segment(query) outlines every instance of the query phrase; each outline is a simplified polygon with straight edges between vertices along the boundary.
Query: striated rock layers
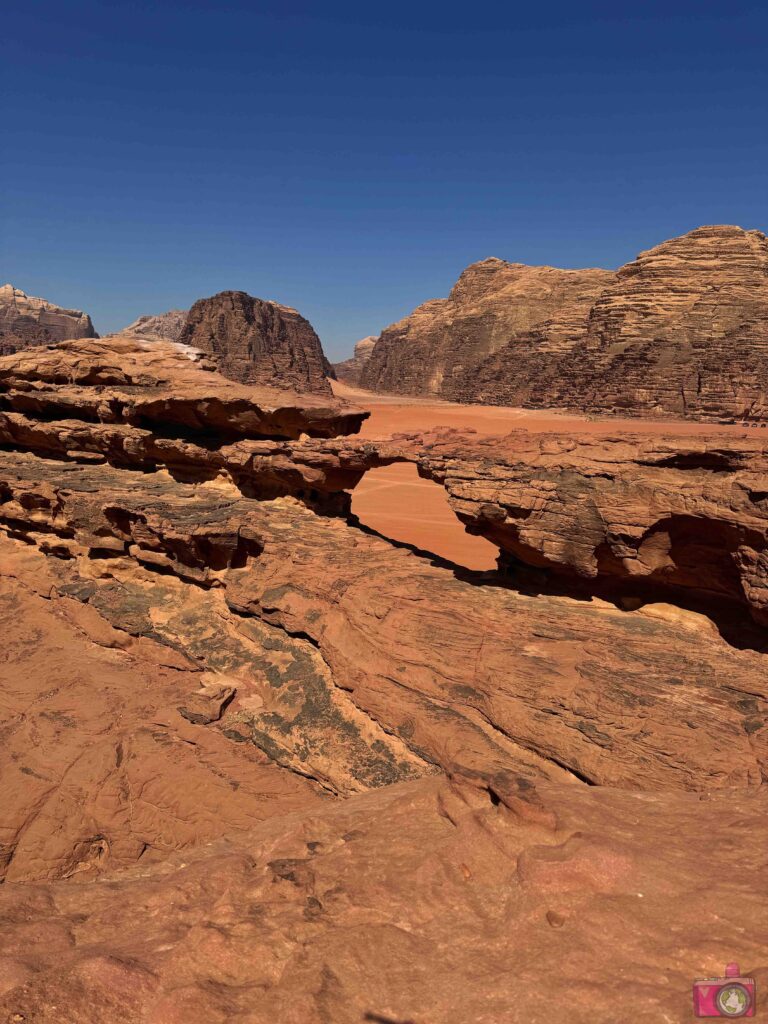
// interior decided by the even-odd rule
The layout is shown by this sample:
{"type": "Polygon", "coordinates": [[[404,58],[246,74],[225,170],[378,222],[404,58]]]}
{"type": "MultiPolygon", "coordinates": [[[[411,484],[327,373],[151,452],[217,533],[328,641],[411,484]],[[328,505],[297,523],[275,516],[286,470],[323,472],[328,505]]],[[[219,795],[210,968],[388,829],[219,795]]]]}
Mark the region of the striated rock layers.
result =
{"type": "Polygon", "coordinates": [[[320,341],[309,322],[295,310],[277,303],[256,298],[239,291],[226,291],[209,298],[200,300],[192,306],[178,340],[213,356],[222,375],[244,384],[254,384],[287,388],[295,391],[331,395],[328,377],[334,374],[324,355],[320,341]]]}
{"type": "Polygon", "coordinates": [[[97,338],[89,316],[81,311],[62,308],[44,299],[30,296],[9,284],[0,286],[0,355],[6,355],[27,348],[56,342],[71,338],[97,338]]]}
{"type": "Polygon", "coordinates": [[[182,344],[122,334],[95,341],[86,340],[66,342],[47,350],[16,354],[0,362],[0,408],[40,417],[41,421],[71,417],[96,423],[114,425],[116,434],[127,427],[143,427],[156,443],[185,437],[203,442],[213,430],[228,439],[250,436],[296,438],[303,434],[323,438],[357,431],[368,414],[332,397],[298,394],[285,389],[239,385],[221,376],[199,352],[182,344]]]}
{"type": "Polygon", "coordinates": [[[762,439],[729,435],[691,436],[595,433],[569,438],[553,433],[533,434],[520,430],[502,438],[471,439],[448,432],[399,440],[400,454],[417,462],[420,474],[444,484],[452,508],[470,532],[482,535],[500,548],[502,567],[515,575],[526,565],[574,585],[581,581],[609,594],[679,601],[689,599],[722,611],[730,602],[747,608],[755,621],[768,627],[768,446],[762,439]]]}
{"type": "Polygon", "coordinates": [[[768,416],[768,239],[760,232],[729,226],[703,227],[651,249],[613,275],[595,271],[570,272],[603,276],[588,279],[596,290],[573,301],[571,294],[555,295],[549,308],[540,316],[534,290],[540,286],[542,274],[561,273],[545,268],[521,268],[519,291],[498,290],[495,283],[513,268],[496,260],[474,265],[462,277],[448,300],[427,304],[382,334],[361,377],[364,387],[407,393],[431,393],[464,401],[716,420],[768,416]],[[511,309],[529,310],[527,322],[514,323],[511,309]]]}
{"type": "Polygon", "coordinates": [[[349,385],[356,386],[360,384],[362,371],[370,356],[377,340],[376,336],[369,336],[362,339],[355,344],[352,358],[332,365],[338,379],[349,385]]]}
{"type": "Polygon", "coordinates": [[[187,319],[188,311],[175,309],[158,315],[143,315],[121,331],[121,333],[143,336],[154,336],[173,341],[178,341],[187,319]]]}
{"type": "Polygon", "coordinates": [[[757,601],[765,530],[765,452],[757,438],[531,438],[522,433],[486,442],[452,433],[365,441],[328,435],[358,426],[365,413],[335,402],[224,381],[194,349],[167,341],[121,336],[72,342],[0,359],[0,955],[0,1019],[45,1024],[226,1024],[497,1021],[513,1012],[531,1022],[688,1021],[691,978],[722,972],[724,955],[768,983],[766,656],[757,644],[729,644],[707,616],[669,604],[701,563],[702,587],[727,599],[721,561],[712,569],[708,534],[720,539],[757,601]],[[560,567],[562,579],[617,571],[615,560],[675,578],[663,595],[630,612],[602,598],[518,589],[512,576],[466,574],[356,526],[343,499],[369,467],[406,459],[444,486],[463,520],[497,541],[505,559],[560,567]],[[686,509],[685,531],[647,531],[649,523],[686,509]]]}
{"type": "Polygon", "coordinates": [[[614,277],[606,270],[562,270],[551,267],[530,267],[493,258],[472,265],[463,272],[447,299],[426,302],[409,316],[383,331],[361,372],[360,381],[364,388],[412,395],[429,394],[458,401],[473,400],[473,369],[491,354],[505,347],[513,337],[525,337],[539,324],[555,317],[549,345],[558,351],[568,347],[584,330],[591,305],[614,277]]]}

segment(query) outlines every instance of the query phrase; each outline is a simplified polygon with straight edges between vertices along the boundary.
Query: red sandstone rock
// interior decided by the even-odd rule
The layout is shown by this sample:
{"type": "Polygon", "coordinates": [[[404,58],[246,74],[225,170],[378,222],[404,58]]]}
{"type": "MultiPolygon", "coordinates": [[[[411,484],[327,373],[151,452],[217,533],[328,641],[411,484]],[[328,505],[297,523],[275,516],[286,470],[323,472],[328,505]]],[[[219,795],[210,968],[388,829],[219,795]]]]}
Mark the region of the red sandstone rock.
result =
{"type": "Polygon", "coordinates": [[[584,331],[590,306],[614,276],[611,272],[597,269],[576,271],[509,263],[493,258],[471,265],[462,274],[447,299],[427,302],[410,315],[382,332],[360,374],[360,383],[365,388],[404,394],[431,394],[459,401],[472,396],[473,369],[486,357],[502,349],[517,335],[525,336],[538,325],[554,316],[559,317],[558,339],[561,334],[567,339],[584,331]]]}
{"type": "MultiPolygon", "coordinates": [[[[157,600],[169,614],[151,617],[150,636],[165,635],[172,648],[203,653],[227,649],[226,611],[169,615],[180,598],[157,582],[151,600],[136,571],[170,575],[221,595],[241,624],[249,618],[311,641],[322,658],[322,669],[295,680],[306,694],[294,711],[294,700],[257,720],[266,751],[288,758],[279,721],[300,721],[333,736],[333,721],[321,713],[320,694],[333,684],[351,697],[353,707],[417,756],[448,771],[489,779],[512,768],[532,777],[586,779],[604,785],[682,788],[758,783],[766,754],[761,706],[766,693],[761,654],[730,649],[704,617],[679,615],[696,639],[680,649],[680,621],[618,611],[610,605],[543,596],[535,600],[500,587],[484,587],[455,579],[444,569],[350,527],[342,520],[318,516],[290,498],[256,503],[219,487],[182,484],[167,475],[44,460],[22,453],[0,452],[0,519],[11,535],[59,557],[57,573],[117,627],[145,633],[133,607],[157,600]],[[668,717],[671,693],[679,706],[674,722],[668,717]],[[118,569],[119,589],[108,583],[118,569]]],[[[321,757],[323,784],[338,792],[348,784],[332,781],[334,769],[321,757]]],[[[242,655],[234,654],[224,670],[233,677],[243,673],[242,655]]]]}
{"type": "Polygon", "coordinates": [[[7,283],[0,288],[0,356],[31,347],[48,344],[71,338],[92,338],[97,337],[89,316],[81,311],[61,308],[43,299],[29,296],[7,283]]]}
{"type": "Polygon", "coordinates": [[[403,441],[402,454],[417,461],[421,473],[444,484],[452,507],[468,529],[498,544],[511,571],[522,563],[554,573],[564,579],[583,579],[605,584],[629,584],[637,597],[674,599],[686,594],[720,608],[729,601],[746,606],[757,622],[768,626],[768,443],[760,437],[675,436],[672,427],[668,436],[597,433],[570,439],[558,434],[533,434],[518,430],[503,438],[468,438],[451,431],[403,441]]]}
{"type": "MultiPolygon", "coordinates": [[[[453,509],[468,528],[500,547],[507,569],[521,563],[551,572],[570,585],[586,581],[606,596],[672,601],[688,597],[707,604],[727,602],[747,607],[757,622],[768,624],[768,504],[765,500],[766,444],[761,437],[588,434],[569,440],[559,435],[516,431],[506,437],[478,439],[452,431],[376,442],[339,439],[288,442],[255,440],[259,433],[289,432],[287,411],[243,410],[238,387],[198,368],[169,344],[118,342],[124,385],[70,384],[54,389],[51,380],[114,378],[104,354],[112,351],[107,343],[83,343],[0,362],[0,380],[9,389],[0,396],[0,442],[19,448],[79,460],[102,457],[117,465],[142,469],[166,467],[181,480],[229,480],[246,496],[265,499],[291,495],[324,512],[347,513],[348,495],[367,470],[401,460],[416,462],[422,474],[444,485],[453,509]],[[153,384],[173,391],[174,399],[158,401],[153,384]],[[88,346],[98,349],[96,364],[82,354],[88,346]],[[33,372],[47,381],[29,381],[33,372]]],[[[303,408],[303,428],[314,433],[331,432],[353,416],[342,409],[320,416],[303,408]]]]}
{"type": "Polygon", "coordinates": [[[542,807],[552,816],[549,828],[491,801],[488,792],[434,777],[413,781],[266,822],[211,846],[171,854],[163,864],[138,864],[103,884],[87,881],[0,886],[0,1015],[37,1024],[88,1024],[106,1020],[130,1024],[304,1024],[378,1022],[446,1024],[524,1020],[532,1024],[614,1022],[618,1024],[687,1024],[691,1018],[690,991],[693,977],[722,974],[724,951],[765,986],[768,939],[764,853],[767,840],[765,794],[651,794],[540,783],[525,792],[527,808],[542,807]]]}
{"type": "Polygon", "coordinates": [[[325,395],[331,394],[327,376],[334,374],[323,353],[320,341],[309,322],[295,310],[277,303],[255,298],[243,292],[232,291],[220,293],[210,298],[198,300],[190,310],[179,340],[208,354],[215,359],[222,374],[241,383],[262,385],[325,395]]]}
{"type": "Polygon", "coordinates": [[[487,260],[467,268],[447,300],[430,301],[382,333],[360,377],[364,388],[407,394],[432,394],[461,401],[702,419],[760,418],[768,414],[768,242],[763,233],[726,225],[702,227],[641,254],[614,275],[606,271],[560,271],[487,260]]]}
{"type": "Polygon", "coordinates": [[[591,310],[586,334],[561,363],[532,383],[529,402],[538,405],[572,406],[587,410],[630,412],[634,414],[686,416],[701,419],[760,417],[768,415],[768,238],[760,232],[728,226],[704,227],[650,249],[618,271],[615,283],[606,288],[591,310]]]}
{"type": "Polygon", "coordinates": [[[665,603],[688,591],[764,607],[765,453],[759,438],[512,435],[482,440],[453,433],[364,441],[326,436],[358,425],[365,414],[334,402],[223,381],[194,349],[164,341],[121,337],[59,346],[0,360],[0,920],[0,1019],[41,1024],[222,1024],[495,1023],[502,1020],[684,1024],[690,1017],[690,983],[735,958],[763,986],[768,980],[764,851],[768,839],[765,653],[746,629],[729,645],[708,616],[665,603]],[[543,567],[573,596],[513,588],[514,578],[462,573],[359,528],[345,517],[349,490],[371,466],[405,460],[442,484],[463,521],[496,541],[505,556],[543,567]],[[623,611],[574,585],[641,578],[666,600],[623,611]]]}
{"type": "Polygon", "coordinates": [[[219,375],[200,352],[182,344],[123,334],[104,339],[67,342],[53,348],[22,353],[0,360],[0,396],[3,408],[46,419],[74,417],[86,421],[141,426],[203,439],[207,432],[218,432],[230,438],[268,436],[272,437],[327,436],[356,431],[367,413],[333,398],[261,386],[241,386],[219,375]]]}

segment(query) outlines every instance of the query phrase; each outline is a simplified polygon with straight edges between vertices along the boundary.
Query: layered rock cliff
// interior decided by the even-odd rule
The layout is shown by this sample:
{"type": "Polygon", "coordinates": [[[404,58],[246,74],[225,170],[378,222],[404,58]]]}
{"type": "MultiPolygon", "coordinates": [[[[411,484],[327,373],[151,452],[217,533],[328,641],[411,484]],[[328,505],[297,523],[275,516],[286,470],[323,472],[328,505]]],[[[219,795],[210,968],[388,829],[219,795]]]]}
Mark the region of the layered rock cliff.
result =
{"type": "Polygon", "coordinates": [[[178,340],[209,354],[214,359],[223,375],[244,384],[255,384],[287,388],[295,391],[330,395],[328,376],[334,374],[325,357],[318,337],[310,324],[296,310],[237,291],[227,291],[196,302],[190,310],[178,340]]]}
{"type": "Polygon", "coordinates": [[[768,414],[768,239],[760,232],[729,226],[703,227],[647,251],[613,275],[606,271],[566,272],[486,261],[465,271],[448,299],[428,303],[382,333],[360,378],[364,387],[397,393],[434,394],[454,400],[648,416],[712,419],[760,418],[768,414]],[[573,288],[552,287],[543,303],[539,289],[569,273],[573,288]]]}
{"type": "Polygon", "coordinates": [[[53,343],[70,338],[97,337],[89,316],[81,311],[62,308],[44,299],[30,296],[9,284],[0,286],[0,355],[6,355],[26,348],[53,343]]]}
{"type": "Polygon", "coordinates": [[[768,414],[768,238],[759,231],[745,231],[735,226],[704,227],[643,253],[619,271],[616,280],[593,305],[586,334],[550,375],[540,377],[530,391],[533,403],[645,414],[685,416],[701,419],[764,417],[768,414]]]}
{"type": "Polygon", "coordinates": [[[488,258],[465,269],[447,299],[429,301],[381,334],[361,372],[360,381],[364,388],[406,394],[430,394],[459,401],[472,399],[473,369],[484,359],[505,346],[513,337],[525,335],[538,325],[555,316],[550,346],[563,348],[584,330],[591,305],[614,276],[607,270],[561,270],[551,267],[531,267],[488,258]]]}

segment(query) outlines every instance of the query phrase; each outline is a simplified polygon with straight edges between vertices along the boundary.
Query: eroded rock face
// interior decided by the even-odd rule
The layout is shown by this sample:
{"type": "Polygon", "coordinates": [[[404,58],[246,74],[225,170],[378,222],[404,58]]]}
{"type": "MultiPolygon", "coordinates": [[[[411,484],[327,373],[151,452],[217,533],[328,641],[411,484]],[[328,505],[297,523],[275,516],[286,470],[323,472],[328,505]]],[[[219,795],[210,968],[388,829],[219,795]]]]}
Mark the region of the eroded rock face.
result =
{"type": "Polygon", "coordinates": [[[325,514],[349,514],[349,494],[368,470],[400,461],[414,462],[422,475],[443,485],[453,510],[470,531],[485,537],[499,548],[503,569],[518,579],[524,566],[542,571],[541,582],[556,580],[563,586],[612,598],[693,602],[768,625],[768,516],[766,443],[761,436],[587,433],[567,439],[558,434],[516,431],[503,438],[479,438],[450,431],[401,436],[377,441],[323,437],[339,429],[357,429],[364,414],[340,404],[327,410],[303,404],[299,396],[282,406],[255,403],[256,395],[201,368],[171,344],[120,340],[73,344],[0,362],[0,440],[1,444],[55,458],[105,460],[118,467],[146,470],[166,469],[183,481],[225,481],[248,498],[269,499],[290,496],[325,514]],[[296,442],[276,439],[302,434],[316,434],[296,442]]]}
{"type": "Polygon", "coordinates": [[[445,485],[451,506],[470,531],[486,537],[501,549],[503,565],[512,573],[527,565],[574,582],[580,579],[604,586],[604,593],[623,592],[674,600],[683,595],[714,605],[732,601],[747,608],[756,622],[768,626],[768,461],[766,442],[759,437],[691,436],[596,433],[568,439],[559,434],[533,434],[520,430],[502,438],[470,439],[451,432],[402,440],[404,457],[410,448],[422,474],[445,485]]]}
{"type": "Polygon", "coordinates": [[[90,318],[87,314],[77,310],[64,309],[44,299],[30,296],[9,284],[0,286],[0,357],[27,348],[53,343],[72,338],[93,338],[97,337],[90,318]]]}
{"type": "Polygon", "coordinates": [[[10,413],[20,413],[43,421],[70,418],[94,424],[121,426],[141,427],[153,432],[153,443],[165,440],[234,440],[239,437],[269,437],[330,436],[356,431],[367,413],[335,399],[261,386],[242,386],[224,378],[200,352],[182,344],[122,334],[97,341],[84,340],[64,343],[53,348],[18,354],[0,361],[0,407],[10,413]]]}
{"type": "Polygon", "coordinates": [[[338,379],[353,386],[360,385],[363,368],[369,359],[377,339],[376,336],[368,336],[355,343],[353,355],[350,359],[334,364],[334,370],[338,379]]]}
{"type": "MultiPolygon", "coordinates": [[[[123,564],[171,576],[223,594],[227,609],[242,622],[250,618],[312,642],[335,684],[389,735],[401,738],[413,756],[445,770],[487,778],[511,766],[529,776],[635,787],[697,788],[759,783],[766,753],[761,707],[766,690],[761,654],[730,649],[707,620],[693,616],[694,642],[679,650],[679,621],[648,615],[629,616],[610,605],[543,596],[535,600],[502,587],[479,587],[379,538],[351,529],[344,520],[319,516],[291,498],[257,503],[216,485],[189,485],[163,474],[44,460],[22,452],[0,452],[0,520],[11,535],[59,557],[61,578],[120,628],[135,631],[128,576],[117,591],[109,581],[123,564]],[[681,716],[670,721],[667,701],[674,692],[681,716]],[[730,681],[727,695],[719,689],[724,678],[730,681]]],[[[163,615],[151,629],[151,636],[167,634],[175,649],[199,651],[200,624],[163,615]]],[[[223,649],[212,614],[203,645],[214,652],[223,649]]],[[[163,596],[161,583],[156,597],[169,612],[176,602],[163,596]]],[[[311,700],[312,679],[295,681],[311,700]]],[[[268,742],[285,746],[273,732],[268,742]]]]}
{"type": "Polygon", "coordinates": [[[158,315],[143,315],[126,327],[121,333],[142,336],[160,337],[175,342],[179,341],[181,333],[186,322],[188,311],[175,309],[158,315]]]}
{"type": "Polygon", "coordinates": [[[584,330],[591,305],[614,276],[606,270],[562,270],[552,267],[532,267],[491,258],[469,266],[462,274],[447,299],[429,301],[381,334],[359,377],[364,388],[403,394],[430,394],[459,401],[473,400],[473,369],[485,358],[503,348],[514,336],[526,337],[534,327],[556,316],[557,328],[553,330],[550,345],[561,348],[584,330]]]}
{"type": "Polygon", "coordinates": [[[366,388],[410,394],[430,394],[465,401],[639,415],[724,419],[765,417],[768,402],[768,240],[763,233],[726,225],[703,227],[651,249],[613,274],[606,271],[559,271],[488,260],[467,269],[448,299],[428,303],[382,334],[360,378],[366,388]]]}
{"type": "Polygon", "coordinates": [[[686,416],[702,419],[764,417],[768,412],[768,238],[762,233],[729,226],[704,227],[651,249],[618,271],[615,283],[608,287],[593,306],[585,335],[555,370],[531,386],[530,399],[534,404],[575,406],[585,409],[686,416]]]}
{"type": "Polygon", "coordinates": [[[163,340],[124,335],[99,342],[81,340],[0,359],[0,1019],[45,1024],[227,1024],[498,1021],[513,1012],[529,1022],[688,1021],[692,978],[720,973],[727,958],[768,983],[765,867],[768,686],[760,643],[728,643],[710,617],[669,603],[683,589],[758,608],[763,596],[765,450],[760,438],[514,435],[483,440],[445,431],[368,441],[329,435],[358,427],[365,413],[330,400],[225,381],[197,349],[163,340]],[[516,586],[516,576],[463,573],[354,525],[347,494],[369,468],[405,459],[442,484],[461,519],[497,542],[507,569],[524,562],[563,581],[562,590],[516,586]],[[659,593],[632,612],[570,585],[619,578],[650,580],[659,593]]]}
{"type": "Polygon", "coordinates": [[[325,357],[319,339],[310,324],[295,310],[277,303],[256,298],[239,291],[226,291],[195,303],[190,310],[179,340],[208,354],[215,359],[221,374],[244,384],[255,384],[326,395],[331,393],[327,377],[333,372],[325,357]]]}

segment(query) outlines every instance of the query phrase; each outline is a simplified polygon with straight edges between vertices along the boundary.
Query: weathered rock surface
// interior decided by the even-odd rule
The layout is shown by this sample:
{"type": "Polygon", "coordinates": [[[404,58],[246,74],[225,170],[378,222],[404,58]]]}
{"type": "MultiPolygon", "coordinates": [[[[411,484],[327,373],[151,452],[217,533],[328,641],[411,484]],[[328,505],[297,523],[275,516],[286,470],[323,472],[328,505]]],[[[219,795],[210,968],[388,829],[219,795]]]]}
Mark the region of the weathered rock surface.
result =
{"type": "Polygon", "coordinates": [[[613,274],[606,271],[555,271],[488,260],[467,269],[447,300],[428,303],[382,333],[360,377],[363,387],[406,394],[432,394],[463,401],[702,419],[762,418],[768,414],[768,240],[763,233],[732,226],[707,226],[656,246],[613,274]]]}
{"type": "Polygon", "coordinates": [[[492,258],[469,266],[462,274],[447,299],[428,301],[403,320],[383,330],[362,370],[359,383],[366,388],[403,394],[430,394],[454,400],[472,399],[472,369],[488,356],[505,347],[516,335],[526,338],[535,327],[551,318],[557,318],[549,345],[561,349],[584,330],[591,305],[614,276],[607,270],[562,270],[552,267],[533,267],[492,258]]]}
{"type": "Polygon", "coordinates": [[[143,315],[126,327],[121,333],[133,335],[157,337],[164,338],[171,341],[178,342],[187,319],[188,311],[175,309],[158,315],[143,315]]]}
{"type": "Polygon", "coordinates": [[[44,299],[30,296],[9,284],[0,286],[0,356],[35,346],[48,344],[72,338],[93,338],[97,337],[89,316],[81,311],[62,308],[44,299]]]}
{"type": "Polygon", "coordinates": [[[758,437],[715,436],[675,436],[671,429],[669,436],[594,434],[572,437],[516,431],[503,438],[470,439],[452,432],[401,439],[401,453],[407,458],[409,446],[422,474],[443,484],[453,509],[471,532],[482,535],[500,547],[503,565],[513,573],[523,565],[540,568],[572,583],[579,579],[603,585],[608,594],[613,584],[627,584],[632,595],[678,600],[687,596],[722,610],[727,601],[746,606],[757,622],[768,626],[768,442],[758,437]]]}
{"type": "Polygon", "coordinates": [[[376,336],[368,336],[355,343],[353,356],[349,359],[332,365],[337,378],[345,383],[355,386],[359,385],[363,368],[369,359],[377,339],[376,336]]]}
{"type": "Polygon", "coordinates": [[[568,439],[560,435],[516,431],[503,438],[478,438],[449,431],[373,442],[334,438],[293,442],[259,439],[357,428],[364,414],[339,408],[319,411],[296,403],[283,408],[256,404],[248,391],[201,368],[171,344],[117,338],[95,343],[76,343],[0,361],[0,443],[60,459],[104,459],[116,466],[144,470],[166,469],[182,481],[222,480],[249,498],[268,499],[291,496],[324,513],[348,513],[350,492],[368,470],[400,461],[414,462],[423,476],[443,484],[453,509],[469,530],[497,544],[507,573],[528,565],[577,589],[583,584],[607,597],[697,601],[703,607],[740,606],[759,623],[768,626],[768,458],[763,437],[590,433],[568,439]],[[108,367],[119,354],[120,371],[108,367]]]}
{"type": "Polygon", "coordinates": [[[591,309],[587,333],[557,367],[532,383],[529,401],[540,404],[645,414],[688,416],[701,419],[764,417],[768,414],[768,238],[760,232],[727,226],[704,227],[645,252],[618,272],[615,283],[608,287],[591,309]]]}
{"type": "Polygon", "coordinates": [[[83,340],[64,343],[52,348],[25,352],[0,360],[0,409],[25,414],[41,421],[71,418],[96,424],[130,425],[154,432],[153,442],[186,438],[203,442],[213,434],[218,438],[265,437],[333,436],[358,430],[367,413],[336,399],[262,386],[241,386],[221,376],[200,352],[182,344],[122,334],[96,341],[83,340]]]}
{"type": "MultiPolygon", "coordinates": [[[[507,589],[464,582],[428,561],[350,527],[343,520],[321,517],[289,498],[257,503],[219,485],[189,485],[163,474],[44,460],[22,452],[0,452],[0,521],[12,535],[59,557],[63,579],[121,629],[136,630],[128,580],[116,591],[111,579],[122,564],[160,573],[158,598],[169,611],[178,602],[159,595],[168,574],[219,594],[238,621],[254,619],[312,643],[335,685],[389,736],[399,736],[414,756],[448,771],[489,779],[511,767],[530,776],[647,788],[716,788],[723,785],[758,784],[765,767],[764,701],[767,687],[761,654],[730,649],[706,619],[626,614],[606,604],[551,597],[532,598],[507,589]],[[691,628],[696,640],[679,650],[680,625],[691,628]],[[678,713],[670,720],[669,702],[673,694],[678,713]]],[[[221,650],[214,614],[206,615],[207,628],[183,618],[175,626],[160,617],[150,635],[170,630],[173,649],[197,649],[202,629],[206,649],[221,650]]],[[[313,678],[295,681],[300,690],[315,684],[313,678]]]]}
{"type": "Polygon", "coordinates": [[[250,832],[121,872],[107,882],[8,883],[0,888],[0,1015],[4,1020],[54,1024],[274,1024],[361,1024],[494,1024],[498,1021],[639,1024],[689,1024],[692,979],[723,974],[723,951],[757,979],[758,999],[768,980],[768,880],[765,875],[766,792],[715,794],[643,793],[539,783],[524,789],[514,810],[462,782],[429,777],[256,824],[250,832]]]}
{"type": "Polygon", "coordinates": [[[496,1024],[498,1020],[685,1024],[690,1018],[691,978],[719,973],[735,957],[763,988],[768,979],[766,844],[768,839],[765,643],[722,627],[714,602],[762,617],[765,606],[765,445],[758,436],[513,435],[486,440],[445,432],[368,441],[331,435],[358,428],[365,413],[333,400],[229,382],[198,349],[161,339],[121,335],[100,342],[81,340],[0,359],[0,1020],[46,1024],[273,1024],[427,1024],[496,1024]],[[348,516],[348,492],[371,467],[406,460],[444,487],[461,520],[499,545],[508,575],[467,573],[358,527],[348,516]],[[598,582],[637,585],[647,590],[624,610],[589,591],[598,582]],[[522,561],[567,590],[519,583],[522,561]],[[686,593],[708,600],[707,615],[678,606],[686,593]]]}
{"type": "Polygon", "coordinates": [[[327,377],[334,374],[323,352],[320,341],[310,323],[295,310],[277,303],[256,298],[239,291],[227,291],[196,302],[190,310],[184,327],[178,340],[199,349],[214,358],[221,374],[241,383],[280,387],[291,390],[328,395],[332,394],[327,377]]]}

